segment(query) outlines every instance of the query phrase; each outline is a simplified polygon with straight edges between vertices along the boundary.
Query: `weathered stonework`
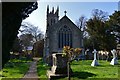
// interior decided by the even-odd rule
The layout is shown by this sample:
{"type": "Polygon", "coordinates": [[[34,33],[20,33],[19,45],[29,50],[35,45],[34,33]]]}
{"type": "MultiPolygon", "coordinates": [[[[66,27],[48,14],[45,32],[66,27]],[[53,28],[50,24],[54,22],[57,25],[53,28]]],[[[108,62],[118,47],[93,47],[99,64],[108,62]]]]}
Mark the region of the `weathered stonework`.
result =
{"type": "MultiPolygon", "coordinates": [[[[71,44],[73,48],[78,48],[82,47],[82,33],[80,29],[66,16],[67,15],[63,16],[59,21],[59,15],[58,17],[59,9],[58,7],[55,13],[54,12],[54,7],[53,9],[49,14],[49,7],[47,7],[47,23],[46,34],[45,38],[44,51],[44,59],[48,59],[50,61],[48,62],[47,63],[52,66],[51,55],[54,53],[62,52],[62,48],[64,47],[60,48],[59,49],[59,44],[58,46],[59,40],[58,41],[59,34],[58,36],[60,29],[64,28],[65,25],[71,32],[72,37],[71,44]]],[[[67,45],[62,45],[65,46],[69,46],[67,45]]]]}
{"type": "MultiPolygon", "coordinates": [[[[68,74],[67,69],[67,62],[68,62],[66,57],[64,57],[63,58],[62,53],[54,53],[53,55],[52,53],[52,58],[53,64],[51,68],[52,69],[47,71],[47,75],[49,79],[56,77],[57,78],[58,77],[67,76],[67,72],[68,74]]],[[[70,76],[72,74],[72,70],[70,67],[70,76]]]]}

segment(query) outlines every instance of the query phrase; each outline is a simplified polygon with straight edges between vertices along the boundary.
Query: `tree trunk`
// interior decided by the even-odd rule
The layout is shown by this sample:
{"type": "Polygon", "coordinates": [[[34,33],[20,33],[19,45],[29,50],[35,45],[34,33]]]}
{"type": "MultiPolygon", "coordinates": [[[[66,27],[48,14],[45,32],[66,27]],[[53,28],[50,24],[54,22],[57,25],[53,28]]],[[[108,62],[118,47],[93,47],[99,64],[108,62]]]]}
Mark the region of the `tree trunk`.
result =
{"type": "Polygon", "coordinates": [[[68,74],[68,80],[70,80],[70,62],[68,60],[67,64],[68,74]]]}

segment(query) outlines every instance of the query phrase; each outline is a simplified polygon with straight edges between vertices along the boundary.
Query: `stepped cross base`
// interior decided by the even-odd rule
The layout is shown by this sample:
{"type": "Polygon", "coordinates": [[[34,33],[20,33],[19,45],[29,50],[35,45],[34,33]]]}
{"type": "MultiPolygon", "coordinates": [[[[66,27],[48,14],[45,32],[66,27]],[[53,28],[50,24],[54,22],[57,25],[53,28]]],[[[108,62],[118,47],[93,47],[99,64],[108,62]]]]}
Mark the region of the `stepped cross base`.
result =
{"type": "Polygon", "coordinates": [[[111,65],[115,65],[119,63],[118,62],[116,58],[113,58],[110,63],[111,65]]]}
{"type": "Polygon", "coordinates": [[[98,61],[94,59],[91,65],[92,66],[98,66],[100,64],[97,62],[98,61]]]}

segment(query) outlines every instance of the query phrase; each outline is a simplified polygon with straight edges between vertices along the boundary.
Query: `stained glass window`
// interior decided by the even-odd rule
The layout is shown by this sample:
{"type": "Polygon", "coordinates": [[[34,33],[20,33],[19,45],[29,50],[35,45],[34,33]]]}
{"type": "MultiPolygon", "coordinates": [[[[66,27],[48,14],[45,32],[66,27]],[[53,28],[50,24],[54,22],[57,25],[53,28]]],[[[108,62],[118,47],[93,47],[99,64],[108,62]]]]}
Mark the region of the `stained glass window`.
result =
{"type": "Polygon", "coordinates": [[[72,32],[69,27],[65,26],[61,28],[58,33],[58,46],[59,48],[63,48],[64,46],[68,46],[72,47],[72,32]]]}

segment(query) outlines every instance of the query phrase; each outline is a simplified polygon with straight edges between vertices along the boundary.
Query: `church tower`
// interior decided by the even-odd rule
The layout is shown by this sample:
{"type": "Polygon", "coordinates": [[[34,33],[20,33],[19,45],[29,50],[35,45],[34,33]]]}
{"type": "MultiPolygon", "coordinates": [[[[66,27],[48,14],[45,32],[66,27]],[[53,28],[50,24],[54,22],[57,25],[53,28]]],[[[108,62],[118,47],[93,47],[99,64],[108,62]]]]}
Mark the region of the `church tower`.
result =
{"type": "Polygon", "coordinates": [[[46,18],[46,30],[45,37],[44,50],[44,57],[48,56],[50,52],[50,48],[49,50],[50,46],[50,30],[53,26],[53,24],[57,23],[59,19],[59,8],[58,6],[56,10],[54,13],[54,8],[53,6],[52,11],[49,11],[49,5],[47,6],[47,10],[46,15],[47,13],[46,18]]]}
{"type": "Polygon", "coordinates": [[[59,8],[58,6],[56,12],[54,12],[54,8],[53,6],[52,11],[49,12],[49,4],[47,7],[47,27],[52,25],[58,22],[59,18],[58,14],[59,16],[59,8]]]}
{"type": "Polygon", "coordinates": [[[59,20],[59,8],[58,6],[56,10],[55,11],[53,6],[52,10],[49,10],[49,6],[48,4],[46,11],[46,29],[44,46],[44,60],[48,65],[52,65],[52,54],[57,53],[62,53],[64,45],[65,46],[69,46],[73,48],[80,48],[81,46],[81,30],[67,17],[66,12],[67,14],[66,10],[64,13],[66,14],[59,20]]]}

